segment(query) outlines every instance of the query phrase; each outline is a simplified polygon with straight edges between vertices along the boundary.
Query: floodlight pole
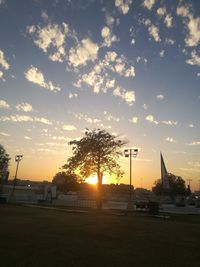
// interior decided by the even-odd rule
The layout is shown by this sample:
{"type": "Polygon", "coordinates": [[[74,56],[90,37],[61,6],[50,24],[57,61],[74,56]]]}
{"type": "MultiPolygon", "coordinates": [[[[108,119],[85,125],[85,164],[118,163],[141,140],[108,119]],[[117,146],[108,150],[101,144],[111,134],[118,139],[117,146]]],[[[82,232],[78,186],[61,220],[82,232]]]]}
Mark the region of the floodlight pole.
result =
{"type": "Polygon", "coordinates": [[[23,157],[23,155],[16,155],[15,158],[15,160],[17,163],[15,176],[13,185],[12,196],[14,193],[16,184],[17,176],[18,171],[19,163],[22,159],[23,157]]]}
{"type": "Polygon", "coordinates": [[[124,152],[125,157],[130,157],[130,180],[129,195],[129,199],[131,202],[132,198],[132,157],[136,158],[138,153],[138,149],[125,149],[124,152]]]}

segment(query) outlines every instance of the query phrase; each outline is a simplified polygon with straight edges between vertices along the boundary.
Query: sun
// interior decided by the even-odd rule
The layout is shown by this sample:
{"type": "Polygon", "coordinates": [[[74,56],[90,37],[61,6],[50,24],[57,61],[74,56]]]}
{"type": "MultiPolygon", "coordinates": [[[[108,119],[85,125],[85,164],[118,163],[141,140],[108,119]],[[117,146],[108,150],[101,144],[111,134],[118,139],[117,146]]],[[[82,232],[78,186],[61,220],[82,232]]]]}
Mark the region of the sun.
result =
{"type": "MultiPolygon", "coordinates": [[[[86,180],[87,183],[91,184],[96,185],[98,180],[97,181],[97,176],[93,175],[93,176],[88,177],[86,180]]],[[[103,178],[102,184],[103,183],[104,184],[108,184],[109,182],[110,184],[109,179],[108,177],[104,175],[103,178]]]]}

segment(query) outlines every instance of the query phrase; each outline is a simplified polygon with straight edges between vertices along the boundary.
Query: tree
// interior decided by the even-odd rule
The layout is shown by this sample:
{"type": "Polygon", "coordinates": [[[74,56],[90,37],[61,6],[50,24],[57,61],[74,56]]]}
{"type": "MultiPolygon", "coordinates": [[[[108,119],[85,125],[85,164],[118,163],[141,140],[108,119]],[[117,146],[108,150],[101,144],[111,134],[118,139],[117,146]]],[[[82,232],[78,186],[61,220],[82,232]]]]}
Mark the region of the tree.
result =
{"type": "Polygon", "coordinates": [[[124,142],[120,140],[116,140],[116,137],[104,130],[97,129],[91,130],[86,129],[84,137],[79,140],[74,140],[69,143],[72,145],[73,156],[68,159],[67,163],[62,167],[71,173],[78,171],[83,178],[86,178],[93,174],[97,174],[98,181],[97,188],[97,197],[96,201],[99,212],[102,208],[102,183],[103,173],[108,172],[109,174],[114,173],[117,177],[121,177],[123,174],[117,161],[120,154],[120,149],[124,144],[124,142]]]}
{"type": "Polygon", "coordinates": [[[5,148],[0,143],[0,184],[8,178],[8,170],[9,162],[10,158],[8,153],[7,155],[5,148]]]}
{"type": "MultiPolygon", "coordinates": [[[[169,181],[169,188],[168,192],[165,192],[165,194],[169,194],[172,199],[176,196],[179,195],[187,195],[187,189],[185,183],[185,182],[182,177],[174,175],[174,174],[169,173],[168,175],[169,181]]],[[[163,193],[162,183],[160,179],[159,179],[155,181],[154,186],[152,189],[153,192],[157,195],[162,195],[163,193]]]]}
{"type": "Polygon", "coordinates": [[[73,174],[69,174],[63,171],[62,172],[55,173],[57,174],[53,177],[52,183],[56,185],[58,190],[66,192],[69,191],[76,191],[78,188],[79,179],[77,175],[73,174]]]}

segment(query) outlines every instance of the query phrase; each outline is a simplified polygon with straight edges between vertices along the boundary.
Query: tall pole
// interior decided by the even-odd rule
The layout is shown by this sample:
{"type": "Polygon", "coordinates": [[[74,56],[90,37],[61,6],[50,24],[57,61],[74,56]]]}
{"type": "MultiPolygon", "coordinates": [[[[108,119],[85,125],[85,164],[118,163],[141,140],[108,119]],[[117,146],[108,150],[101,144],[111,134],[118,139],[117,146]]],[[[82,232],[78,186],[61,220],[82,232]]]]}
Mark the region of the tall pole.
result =
{"type": "Polygon", "coordinates": [[[130,197],[129,195],[130,198],[130,202],[132,198],[132,154],[131,156],[132,149],[130,149],[129,152],[130,152],[129,157],[130,155],[130,197]]]}
{"type": "Polygon", "coordinates": [[[22,159],[23,155],[16,155],[15,158],[16,163],[17,161],[16,172],[15,174],[13,186],[12,195],[14,195],[15,188],[16,184],[17,176],[18,171],[19,163],[22,159]]]}
{"type": "Polygon", "coordinates": [[[132,157],[136,158],[138,151],[138,149],[125,149],[124,152],[125,157],[130,157],[130,178],[129,193],[129,200],[131,203],[132,197],[132,157]]]}

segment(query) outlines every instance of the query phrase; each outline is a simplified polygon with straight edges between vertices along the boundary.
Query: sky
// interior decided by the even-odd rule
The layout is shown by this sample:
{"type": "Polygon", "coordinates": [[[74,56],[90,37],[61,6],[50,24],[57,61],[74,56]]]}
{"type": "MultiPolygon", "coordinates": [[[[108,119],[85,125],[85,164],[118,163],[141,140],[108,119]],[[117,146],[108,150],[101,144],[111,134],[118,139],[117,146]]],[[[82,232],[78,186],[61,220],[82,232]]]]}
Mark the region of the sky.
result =
{"type": "MultiPolygon", "coordinates": [[[[155,180],[160,178],[160,152],[162,152],[168,172],[183,177],[188,184],[187,179],[192,179],[191,184],[192,189],[198,189],[200,184],[200,43],[200,1],[156,0],[51,0],[19,0],[0,0],[0,142],[11,156],[10,167],[10,180],[14,177],[16,168],[15,155],[23,154],[18,173],[18,178],[37,180],[51,180],[73,153],[68,141],[83,137],[85,128],[93,129],[97,128],[104,129],[124,140],[128,141],[127,148],[139,148],[137,158],[133,160],[133,186],[151,188],[155,180]]],[[[119,183],[129,183],[129,159],[125,158],[122,153],[119,162],[125,174],[119,183]]],[[[115,177],[106,177],[106,182],[116,182],[115,177]]]]}

